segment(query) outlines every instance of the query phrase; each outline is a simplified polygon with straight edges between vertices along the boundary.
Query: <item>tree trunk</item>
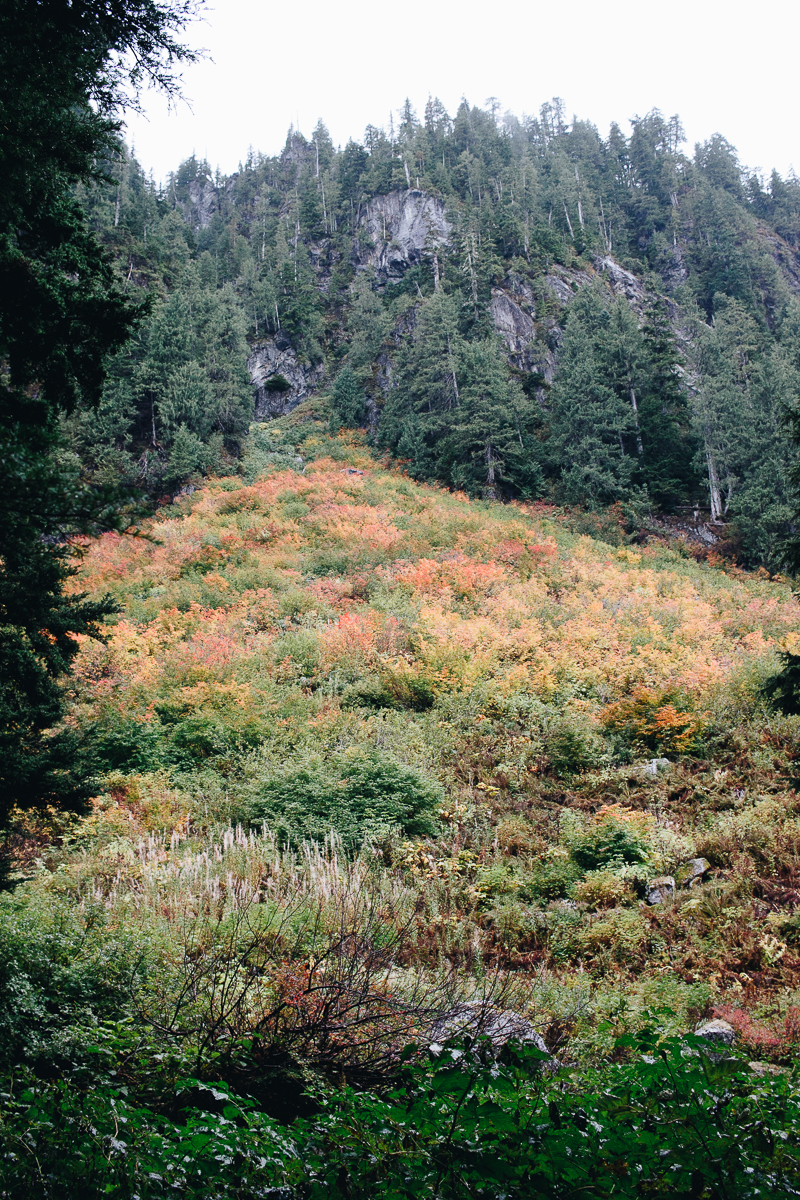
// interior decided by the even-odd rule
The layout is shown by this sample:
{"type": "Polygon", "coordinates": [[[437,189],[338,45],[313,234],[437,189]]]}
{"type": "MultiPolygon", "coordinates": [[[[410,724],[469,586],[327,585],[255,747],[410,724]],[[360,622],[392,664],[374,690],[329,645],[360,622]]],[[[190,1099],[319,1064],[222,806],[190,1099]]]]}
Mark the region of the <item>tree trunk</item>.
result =
{"type": "Polygon", "coordinates": [[[485,452],[487,465],[487,486],[494,487],[495,482],[495,461],[493,455],[493,448],[491,442],[487,440],[485,448],[485,452]]]}
{"type": "Polygon", "coordinates": [[[643,447],[638,418],[638,406],[635,391],[632,383],[630,386],[630,396],[634,418],[636,443],[638,456],[641,458],[643,454],[643,447]]]}
{"type": "Polygon", "coordinates": [[[723,512],[722,494],[716,465],[711,450],[707,449],[706,453],[707,457],[711,514],[711,521],[718,524],[722,522],[723,512]]]}

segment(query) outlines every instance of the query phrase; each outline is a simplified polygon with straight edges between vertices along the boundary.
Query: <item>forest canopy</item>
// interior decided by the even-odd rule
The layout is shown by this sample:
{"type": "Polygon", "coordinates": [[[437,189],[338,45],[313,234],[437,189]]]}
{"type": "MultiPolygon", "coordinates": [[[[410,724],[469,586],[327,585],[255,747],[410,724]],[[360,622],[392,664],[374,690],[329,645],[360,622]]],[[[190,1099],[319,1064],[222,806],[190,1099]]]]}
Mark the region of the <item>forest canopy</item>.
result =
{"type": "Polygon", "coordinates": [[[420,119],[407,101],[387,130],[368,125],[362,141],[335,148],[322,120],[309,138],[291,128],[283,152],[271,158],[251,151],[236,173],[225,178],[192,155],[157,189],[129,153],[108,166],[111,182],[81,186],[78,194],[94,233],[112,251],[128,294],[155,298],[152,320],[113,362],[99,412],[79,411],[64,424],[68,441],[94,479],[164,491],[205,473],[234,472],[252,415],[277,415],[316,391],[329,396],[334,425],[368,428],[375,444],[406,463],[410,474],[479,495],[543,499],[597,510],[618,503],[633,515],[700,509],[721,526],[742,562],[778,568],[793,518],[792,449],[785,422],[800,388],[799,293],[800,181],[749,174],[721,134],[686,154],[680,120],[654,111],[633,121],[628,136],[615,124],[605,139],[587,120],[568,120],[561,100],[546,103],[532,119],[461,105],[453,118],[432,98],[420,119]]]}

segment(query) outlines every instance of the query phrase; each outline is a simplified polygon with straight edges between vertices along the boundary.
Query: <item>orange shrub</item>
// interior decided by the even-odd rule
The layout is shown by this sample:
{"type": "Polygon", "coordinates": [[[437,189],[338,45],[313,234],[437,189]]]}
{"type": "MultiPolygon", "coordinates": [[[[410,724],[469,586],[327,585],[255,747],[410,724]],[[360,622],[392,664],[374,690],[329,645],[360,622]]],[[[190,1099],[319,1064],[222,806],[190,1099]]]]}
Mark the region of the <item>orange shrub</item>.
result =
{"type": "Polygon", "coordinates": [[[669,694],[658,690],[639,686],[630,695],[605,707],[599,716],[605,729],[621,734],[634,746],[660,753],[689,753],[696,747],[702,727],[702,718],[699,714],[679,710],[669,694]]]}

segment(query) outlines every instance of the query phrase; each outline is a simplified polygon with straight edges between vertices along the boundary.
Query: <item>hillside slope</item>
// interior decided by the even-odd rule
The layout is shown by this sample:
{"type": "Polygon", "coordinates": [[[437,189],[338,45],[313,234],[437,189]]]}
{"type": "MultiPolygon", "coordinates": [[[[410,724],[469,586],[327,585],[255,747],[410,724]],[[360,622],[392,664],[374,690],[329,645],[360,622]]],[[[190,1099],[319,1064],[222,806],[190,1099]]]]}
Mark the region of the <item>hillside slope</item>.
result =
{"type": "Polygon", "coordinates": [[[275,876],[275,843],[295,848],[333,832],[340,841],[330,871],[367,838],[377,847],[402,963],[433,973],[448,963],[467,994],[488,966],[511,971],[517,1003],[570,1055],[611,1044],[601,1018],[637,1023],[637,1009],[659,1004],[675,1011],[676,1028],[715,1009],[736,1022],[756,1057],[783,1057],[795,1042],[800,960],[797,797],[798,720],[770,713],[759,689],[778,664],[777,650],[797,637],[798,605],[785,582],[696,563],[675,545],[617,546],[574,534],[546,507],[487,503],[419,484],[375,461],[357,440],[330,437],[303,407],[272,425],[254,428],[245,467],[251,478],[214,480],[159,512],[145,542],[107,535],[88,546],[78,587],[115,594],[124,608],[106,647],[84,642],[75,685],[73,720],[93,728],[107,772],[104,794],[78,837],[90,856],[56,855],[58,874],[41,876],[34,888],[97,899],[115,924],[131,901],[156,913],[180,944],[185,896],[210,888],[220,899],[275,876]],[[656,895],[651,884],[666,873],[678,883],[656,895]]]}

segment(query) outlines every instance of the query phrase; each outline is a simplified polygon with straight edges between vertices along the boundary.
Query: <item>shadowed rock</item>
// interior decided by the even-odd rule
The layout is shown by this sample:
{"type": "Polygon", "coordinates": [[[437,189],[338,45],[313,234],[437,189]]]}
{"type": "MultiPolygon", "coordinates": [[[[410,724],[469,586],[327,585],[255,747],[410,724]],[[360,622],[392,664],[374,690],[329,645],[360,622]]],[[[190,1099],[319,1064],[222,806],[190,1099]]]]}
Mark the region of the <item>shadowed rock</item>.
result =
{"type": "Polygon", "coordinates": [[[501,1010],[476,1002],[458,1004],[435,1022],[430,1031],[431,1048],[435,1049],[450,1040],[467,1037],[476,1038],[483,1036],[489,1039],[493,1049],[498,1050],[509,1041],[531,1044],[549,1056],[549,1052],[543,1039],[528,1020],[511,1010],[501,1010]]]}

